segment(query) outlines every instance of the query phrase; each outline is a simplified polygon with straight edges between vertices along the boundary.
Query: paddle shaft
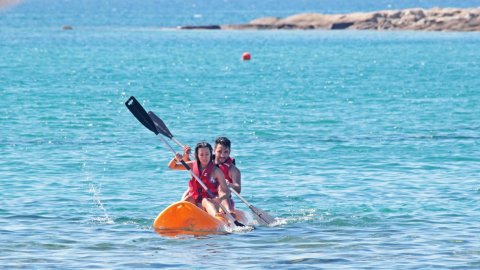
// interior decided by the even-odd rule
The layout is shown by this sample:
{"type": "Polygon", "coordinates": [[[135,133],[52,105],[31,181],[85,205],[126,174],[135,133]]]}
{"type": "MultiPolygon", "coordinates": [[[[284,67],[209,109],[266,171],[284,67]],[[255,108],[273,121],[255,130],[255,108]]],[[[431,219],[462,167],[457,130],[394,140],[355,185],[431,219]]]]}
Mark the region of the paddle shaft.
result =
{"type": "Polygon", "coordinates": [[[234,189],[232,188],[234,187],[230,187],[230,191],[233,193],[243,202],[250,208],[252,208],[252,205],[245,199],[234,189]]]}

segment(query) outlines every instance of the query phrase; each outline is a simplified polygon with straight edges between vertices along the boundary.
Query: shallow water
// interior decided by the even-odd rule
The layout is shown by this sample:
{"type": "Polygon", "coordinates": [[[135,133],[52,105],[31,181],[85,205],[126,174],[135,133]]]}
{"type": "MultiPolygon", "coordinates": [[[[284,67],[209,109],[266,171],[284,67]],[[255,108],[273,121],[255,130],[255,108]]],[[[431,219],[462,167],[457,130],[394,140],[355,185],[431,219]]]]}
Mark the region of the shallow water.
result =
{"type": "Polygon", "coordinates": [[[477,55],[480,38],[478,33],[460,33],[276,31],[271,32],[163,31],[149,27],[100,26],[76,28],[72,31],[60,31],[59,27],[21,28],[6,25],[0,32],[0,138],[0,236],[0,262],[4,268],[198,268],[205,266],[212,268],[349,268],[402,269],[479,268],[480,174],[480,68],[477,55]],[[201,140],[211,141],[221,134],[233,141],[233,153],[242,172],[243,194],[249,202],[279,218],[279,225],[225,235],[166,237],[156,234],[151,225],[158,212],[181,197],[189,179],[185,172],[169,171],[166,165],[172,156],[160,141],[136,121],[123,104],[130,95],[135,95],[145,107],[160,116],[179,141],[192,145],[201,140]],[[252,61],[243,62],[239,59],[244,51],[252,52],[252,61]]]}

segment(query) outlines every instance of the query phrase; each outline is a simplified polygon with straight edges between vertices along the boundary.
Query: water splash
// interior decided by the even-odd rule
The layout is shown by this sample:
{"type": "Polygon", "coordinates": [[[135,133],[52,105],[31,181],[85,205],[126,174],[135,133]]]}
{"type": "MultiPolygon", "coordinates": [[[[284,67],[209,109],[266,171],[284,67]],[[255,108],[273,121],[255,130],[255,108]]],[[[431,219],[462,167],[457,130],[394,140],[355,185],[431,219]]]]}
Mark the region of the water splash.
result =
{"type": "Polygon", "coordinates": [[[93,196],[93,200],[97,206],[101,211],[103,215],[99,217],[93,217],[92,219],[95,223],[106,224],[115,224],[114,220],[111,218],[106,209],[102,201],[101,202],[100,189],[98,188],[92,184],[90,187],[89,192],[91,192],[93,196]]]}
{"type": "Polygon", "coordinates": [[[254,226],[246,225],[242,227],[240,226],[236,226],[228,228],[226,231],[230,233],[244,233],[253,231],[255,228],[254,226]]]}
{"type": "Polygon", "coordinates": [[[276,218],[277,222],[274,223],[275,226],[301,222],[307,222],[314,221],[318,217],[317,213],[317,209],[313,208],[309,209],[299,209],[289,212],[293,212],[291,217],[283,218],[276,218]]]}

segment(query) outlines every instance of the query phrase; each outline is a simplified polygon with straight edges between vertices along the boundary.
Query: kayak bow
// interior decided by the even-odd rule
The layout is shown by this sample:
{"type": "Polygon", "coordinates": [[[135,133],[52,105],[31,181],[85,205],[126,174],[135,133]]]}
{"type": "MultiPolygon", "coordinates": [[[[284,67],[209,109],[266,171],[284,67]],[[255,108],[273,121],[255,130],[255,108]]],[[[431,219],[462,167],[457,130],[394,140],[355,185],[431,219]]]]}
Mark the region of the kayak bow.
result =
{"type": "MultiPolygon", "coordinates": [[[[184,201],[179,201],[169,206],[158,215],[153,224],[154,229],[161,234],[174,236],[180,234],[187,234],[200,235],[226,233],[231,232],[231,228],[227,218],[223,215],[212,216],[192,203],[184,201]]],[[[248,218],[245,213],[239,210],[235,210],[235,215],[238,220],[243,223],[248,223],[248,218]]]]}

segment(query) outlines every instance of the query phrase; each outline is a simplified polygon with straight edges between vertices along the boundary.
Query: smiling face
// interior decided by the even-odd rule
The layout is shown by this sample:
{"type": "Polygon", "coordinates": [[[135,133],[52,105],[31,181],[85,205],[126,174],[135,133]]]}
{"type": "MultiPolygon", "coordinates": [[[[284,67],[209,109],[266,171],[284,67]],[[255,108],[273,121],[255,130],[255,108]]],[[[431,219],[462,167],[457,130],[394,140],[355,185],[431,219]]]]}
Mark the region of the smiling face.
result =
{"type": "Polygon", "coordinates": [[[208,147],[202,147],[197,149],[197,157],[203,167],[205,167],[209,163],[211,159],[211,155],[210,150],[208,147]]]}
{"type": "Polygon", "coordinates": [[[215,163],[220,164],[224,163],[229,157],[230,153],[230,148],[220,144],[217,144],[215,148],[215,163]]]}

